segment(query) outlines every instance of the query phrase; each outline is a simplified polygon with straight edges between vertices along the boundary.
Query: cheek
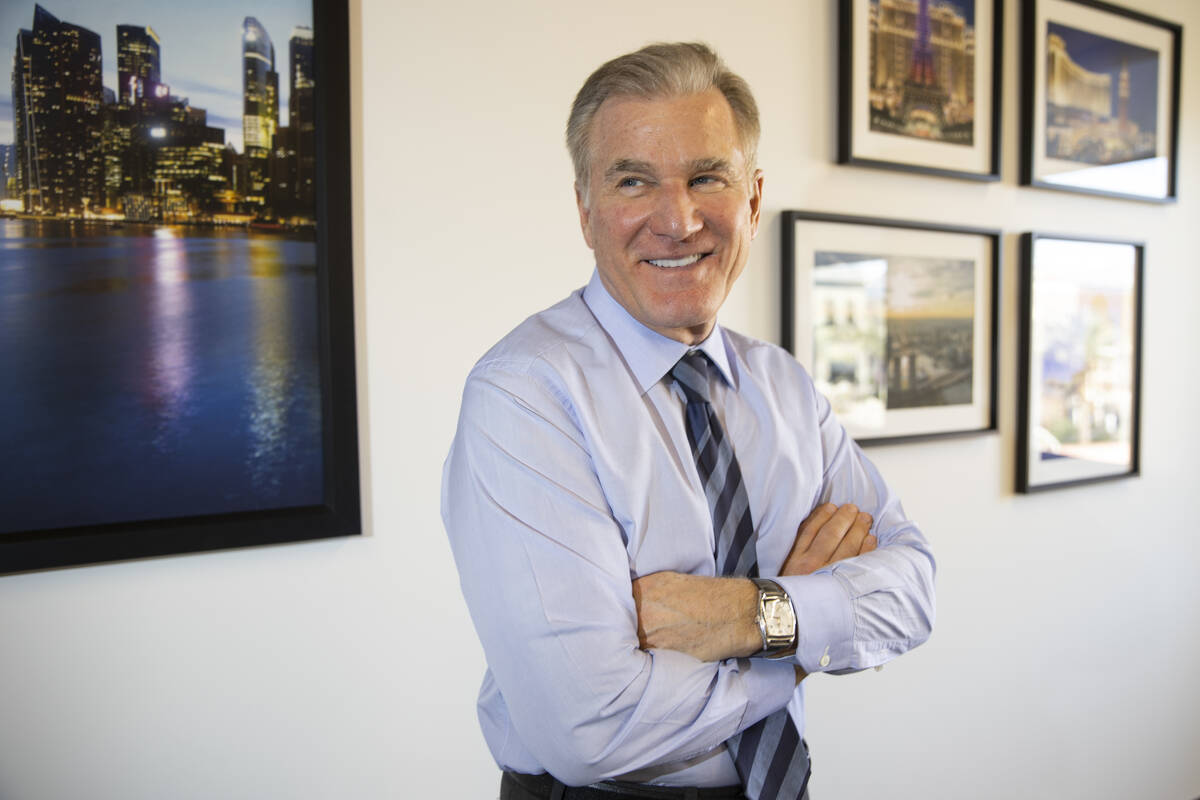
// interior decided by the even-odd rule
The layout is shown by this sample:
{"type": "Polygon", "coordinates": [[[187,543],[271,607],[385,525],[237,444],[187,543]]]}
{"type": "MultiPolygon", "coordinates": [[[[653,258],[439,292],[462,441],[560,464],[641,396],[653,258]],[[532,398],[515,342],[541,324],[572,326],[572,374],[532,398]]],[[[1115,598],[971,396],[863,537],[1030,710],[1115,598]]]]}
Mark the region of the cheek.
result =
{"type": "Polygon", "coordinates": [[[611,247],[622,247],[630,242],[634,237],[639,229],[637,214],[610,211],[593,217],[593,238],[597,241],[611,247]]]}

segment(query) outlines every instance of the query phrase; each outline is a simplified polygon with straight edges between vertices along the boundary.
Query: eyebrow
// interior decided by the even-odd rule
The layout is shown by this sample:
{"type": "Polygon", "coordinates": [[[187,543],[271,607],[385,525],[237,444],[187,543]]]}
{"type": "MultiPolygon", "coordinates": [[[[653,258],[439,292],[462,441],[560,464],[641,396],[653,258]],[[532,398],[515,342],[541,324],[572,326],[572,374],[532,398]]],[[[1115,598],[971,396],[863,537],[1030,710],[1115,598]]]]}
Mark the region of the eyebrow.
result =
{"type": "Polygon", "coordinates": [[[605,171],[605,178],[610,179],[619,175],[630,173],[652,174],[653,170],[648,162],[630,159],[618,159],[605,171]]]}
{"type": "Polygon", "coordinates": [[[729,174],[734,173],[733,167],[727,160],[720,158],[709,158],[698,160],[692,163],[692,170],[695,172],[717,172],[729,174]]]}
{"type": "MultiPolygon", "coordinates": [[[[610,179],[619,175],[631,173],[654,175],[654,169],[649,162],[632,159],[618,159],[605,171],[605,178],[610,179]]],[[[694,173],[703,172],[716,172],[728,174],[733,174],[734,170],[729,162],[725,159],[713,157],[693,161],[690,166],[690,171],[694,173]]]]}

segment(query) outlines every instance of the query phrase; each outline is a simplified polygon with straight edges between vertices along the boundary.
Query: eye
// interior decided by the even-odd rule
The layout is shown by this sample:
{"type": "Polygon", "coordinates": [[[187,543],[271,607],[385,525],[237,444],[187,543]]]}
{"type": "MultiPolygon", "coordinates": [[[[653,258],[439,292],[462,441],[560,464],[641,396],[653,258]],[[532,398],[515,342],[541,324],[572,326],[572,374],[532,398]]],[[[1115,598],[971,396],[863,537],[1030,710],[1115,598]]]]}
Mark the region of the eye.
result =
{"type": "Polygon", "coordinates": [[[711,191],[719,189],[725,185],[725,181],[718,176],[712,175],[703,175],[693,178],[690,182],[691,186],[702,191],[711,191]]]}
{"type": "Polygon", "coordinates": [[[617,187],[622,189],[635,188],[642,186],[644,182],[640,179],[635,177],[624,177],[618,181],[617,187]]]}

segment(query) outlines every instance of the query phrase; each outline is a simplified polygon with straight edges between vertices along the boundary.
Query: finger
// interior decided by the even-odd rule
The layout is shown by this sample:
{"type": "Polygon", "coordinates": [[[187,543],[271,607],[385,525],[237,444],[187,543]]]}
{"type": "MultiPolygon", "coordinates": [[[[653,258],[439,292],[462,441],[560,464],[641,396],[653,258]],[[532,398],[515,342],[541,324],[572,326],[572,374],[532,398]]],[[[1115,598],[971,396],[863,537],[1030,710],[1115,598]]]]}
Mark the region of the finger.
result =
{"type": "Polygon", "coordinates": [[[864,540],[863,546],[860,550],[860,554],[866,553],[874,550],[877,546],[877,539],[873,534],[869,534],[864,540]]]}
{"type": "Polygon", "coordinates": [[[829,562],[831,558],[854,523],[858,514],[858,509],[854,504],[848,503],[838,508],[834,514],[819,530],[809,549],[809,554],[818,559],[823,563],[829,562]]]}
{"type": "Polygon", "coordinates": [[[793,552],[803,552],[807,550],[820,530],[833,516],[838,509],[837,505],[831,502],[822,504],[813,510],[801,524],[793,548],[793,552]]]}
{"type": "Polygon", "coordinates": [[[853,523],[833,554],[831,561],[836,561],[855,556],[859,554],[863,543],[869,533],[873,520],[870,514],[863,512],[858,512],[853,523]]]}

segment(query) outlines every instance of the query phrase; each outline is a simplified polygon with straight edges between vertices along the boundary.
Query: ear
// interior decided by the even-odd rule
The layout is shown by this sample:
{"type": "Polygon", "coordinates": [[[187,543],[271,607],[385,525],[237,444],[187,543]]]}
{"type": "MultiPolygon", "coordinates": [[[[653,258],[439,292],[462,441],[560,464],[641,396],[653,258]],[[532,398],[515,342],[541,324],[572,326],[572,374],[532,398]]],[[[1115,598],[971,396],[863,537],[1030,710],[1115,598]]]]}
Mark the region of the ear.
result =
{"type": "Polygon", "coordinates": [[[759,168],[755,173],[751,181],[750,190],[750,212],[751,234],[752,240],[757,234],[760,217],[764,175],[763,171],[759,168]]]}
{"type": "Polygon", "coordinates": [[[585,196],[577,181],[574,186],[575,197],[580,220],[581,230],[586,243],[589,249],[594,249],[591,237],[590,226],[590,211],[587,205],[585,196]]]}

